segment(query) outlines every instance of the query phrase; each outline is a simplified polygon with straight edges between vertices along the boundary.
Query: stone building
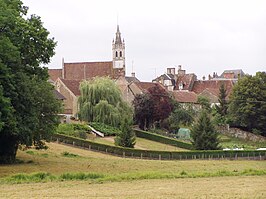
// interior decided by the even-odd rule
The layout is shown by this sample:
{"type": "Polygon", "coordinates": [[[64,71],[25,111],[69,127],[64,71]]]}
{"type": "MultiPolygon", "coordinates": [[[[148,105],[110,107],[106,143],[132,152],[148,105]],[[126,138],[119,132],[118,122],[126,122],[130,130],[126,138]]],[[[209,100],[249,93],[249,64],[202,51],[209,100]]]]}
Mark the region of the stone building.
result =
{"type": "Polygon", "coordinates": [[[77,100],[80,95],[79,86],[81,81],[86,80],[90,80],[95,77],[109,77],[115,81],[119,87],[122,93],[122,96],[126,101],[131,102],[134,98],[132,94],[128,90],[128,85],[133,82],[137,82],[140,81],[136,78],[134,72],[132,77],[125,77],[126,70],[125,61],[125,42],[121,38],[121,33],[118,25],[115,38],[112,42],[112,61],[86,62],[79,62],[67,63],[62,60],[62,68],[58,69],[49,69],[48,71],[50,79],[55,85],[56,90],[63,94],[65,96],[64,105],[64,114],[70,114],[76,116],[78,111],[77,100]]]}

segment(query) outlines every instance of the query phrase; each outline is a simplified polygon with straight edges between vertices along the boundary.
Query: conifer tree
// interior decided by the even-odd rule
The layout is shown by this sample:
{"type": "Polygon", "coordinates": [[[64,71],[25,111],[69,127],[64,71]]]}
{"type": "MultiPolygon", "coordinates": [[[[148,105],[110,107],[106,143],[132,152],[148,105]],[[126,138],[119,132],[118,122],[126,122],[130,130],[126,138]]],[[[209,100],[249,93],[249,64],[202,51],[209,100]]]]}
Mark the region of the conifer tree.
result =
{"type": "Polygon", "coordinates": [[[216,132],[214,127],[207,112],[207,110],[203,110],[200,114],[198,121],[194,125],[192,129],[192,133],[191,133],[193,141],[192,142],[193,145],[196,150],[214,150],[219,149],[219,144],[218,133],[216,132]]]}
{"type": "Polygon", "coordinates": [[[115,141],[115,145],[121,146],[124,147],[134,148],[136,137],[135,139],[135,135],[132,129],[132,122],[131,122],[126,118],[125,118],[122,123],[121,128],[121,133],[116,136],[115,141]]]}
{"type": "Polygon", "coordinates": [[[219,105],[216,105],[215,107],[218,113],[223,117],[225,117],[227,113],[228,105],[226,101],[226,95],[227,97],[226,89],[224,84],[221,84],[220,88],[219,89],[219,100],[218,98],[219,105]]]}

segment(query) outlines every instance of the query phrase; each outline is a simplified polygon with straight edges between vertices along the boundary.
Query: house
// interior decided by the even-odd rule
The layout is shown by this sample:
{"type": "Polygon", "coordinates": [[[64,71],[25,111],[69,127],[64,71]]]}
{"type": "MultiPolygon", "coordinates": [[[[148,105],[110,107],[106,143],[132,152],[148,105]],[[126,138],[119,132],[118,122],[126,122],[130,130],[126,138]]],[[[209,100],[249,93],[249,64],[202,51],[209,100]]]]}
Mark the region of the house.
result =
{"type": "MultiPolygon", "coordinates": [[[[226,88],[228,96],[229,96],[236,81],[236,79],[224,78],[218,78],[217,73],[213,73],[215,78],[209,78],[207,81],[204,77],[203,80],[198,80],[196,74],[192,73],[187,74],[186,71],[181,68],[179,64],[177,73],[175,73],[175,68],[167,68],[167,73],[160,76],[152,81],[159,83],[163,86],[169,91],[171,92],[175,100],[180,103],[192,103],[196,104],[198,96],[204,96],[211,100],[210,101],[212,105],[218,103],[219,90],[221,85],[224,84],[226,88]]],[[[237,75],[240,72],[240,75],[242,70],[241,71],[236,71],[235,71],[237,75]]]]}
{"type": "Polygon", "coordinates": [[[237,79],[242,77],[246,74],[240,69],[235,69],[233,70],[225,70],[221,75],[219,78],[232,79],[236,79],[237,81],[237,79]]]}
{"type": "Polygon", "coordinates": [[[64,114],[68,114],[76,116],[78,111],[78,97],[80,96],[80,92],[79,88],[80,82],[79,80],[70,80],[59,78],[55,81],[55,86],[56,90],[60,92],[61,94],[65,96],[64,105],[64,114]]]}
{"type": "Polygon", "coordinates": [[[181,90],[191,90],[193,83],[197,78],[197,77],[194,73],[188,74],[186,74],[186,71],[182,69],[182,66],[180,65],[179,64],[177,74],[175,68],[167,68],[167,72],[153,80],[151,81],[153,82],[157,82],[163,85],[168,91],[181,90]]]}

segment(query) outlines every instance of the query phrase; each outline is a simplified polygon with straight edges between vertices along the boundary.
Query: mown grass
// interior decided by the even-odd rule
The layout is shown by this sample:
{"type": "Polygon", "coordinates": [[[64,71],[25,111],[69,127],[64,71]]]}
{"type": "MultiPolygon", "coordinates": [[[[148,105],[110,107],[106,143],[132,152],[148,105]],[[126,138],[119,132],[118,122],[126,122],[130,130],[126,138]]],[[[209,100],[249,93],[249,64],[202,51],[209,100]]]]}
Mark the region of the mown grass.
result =
{"type": "MultiPolygon", "coordinates": [[[[138,149],[149,150],[167,151],[187,151],[187,149],[180,148],[173,146],[161,143],[155,141],[149,140],[142,138],[136,137],[136,143],[134,148],[138,149]]],[[[102,138],[96,137],[98,138],[94,138],[93,141],[99,143],[108,145],[115,146],[114,143],[114,137],[108,137],[102,138]]]]}
{"type": "Polygon", "coordinates": [[[190,178],[216,177],[235,176],[259,176],[266,175],[266,170],[262,170],[246,169],[246,170],[239,172],[237,170],[233,171],[221,170],[213,173],[209,172],[190,173],[186,171],[182,171],[178,173],[151,172],[147,172],[127,173],[122,174],[110,175],[98,173],[81,173],[83,172],[75,173],[64,173],[60,175],[53,175],[49,173],[45,172],[41,172],[29,174],[21,173],[13,175],[9,177],[3,178],[0,181],[1,184],[10,183],[26,183],[41,182],[64,181],[69,181],[74,180],[85,181],[83,180],[89,181],[92,183],[115,182],[128,181],[140,180],[159,179],[167,179],[190,178]]]}
{"type": "Polygon", "coordinates": [[[94,173],[104,175],[99,180],[105,177],[111,180],[115,181],[120,178],[134,178],[138,179],[138,176],[149,175],[151,176],[156,174],[158,179],[165,174],[173,177],[177,176],[189,177],[205,175],[206,176],[218,176],[218,172],[228,172],[228,175],[246,175],[247,171],[249,171],[248,175],[253,175],[252,171],[257,175],[265,175],[259,172],[266,172],[266,161],[259,161],[237,160],[232,161],[228,160],[198,160],[176,161],[166,161],[146,160],[122,158],[72,147],[54,143],[48,143],[49,149],[47,150],[39,150],[31,149],[32,152],[22,151],[18,151],[17,158],[21,160],[20,163],[13,165],[0,165],[0,179],[1,179],[13,176],[19,173],[33,175],[33,178],[37,178],[34,174],[41,172],[42,173],[47,173],[50,175],[44,175],[46,180],[56,180],[60,176],[67,173],[71,174],[76,173],[84,173],[82,174],[94,173]],[[51,176],[56,178],[55,179],[50,179],[51,176]]]}

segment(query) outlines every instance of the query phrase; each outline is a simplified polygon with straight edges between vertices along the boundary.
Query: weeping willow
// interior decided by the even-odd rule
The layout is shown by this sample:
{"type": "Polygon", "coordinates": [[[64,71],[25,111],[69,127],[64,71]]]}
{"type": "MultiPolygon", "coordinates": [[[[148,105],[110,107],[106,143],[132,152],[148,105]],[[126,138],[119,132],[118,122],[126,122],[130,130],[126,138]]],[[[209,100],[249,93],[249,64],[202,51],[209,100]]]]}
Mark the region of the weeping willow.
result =
{"type": "Polygon", "coordinates": [[[80,86],[81,95],[78,100],[79,108],[79,116],[81,120],[86,121],[100,122],[106,124],[118,127],[121,123],[123,117],[132,117],[132,111],[130,107],[123,101],[121,96],[121,92],[117,85],[110,78],[104,77],[97,77],[89,81],[83,81],[80,86]]]}

